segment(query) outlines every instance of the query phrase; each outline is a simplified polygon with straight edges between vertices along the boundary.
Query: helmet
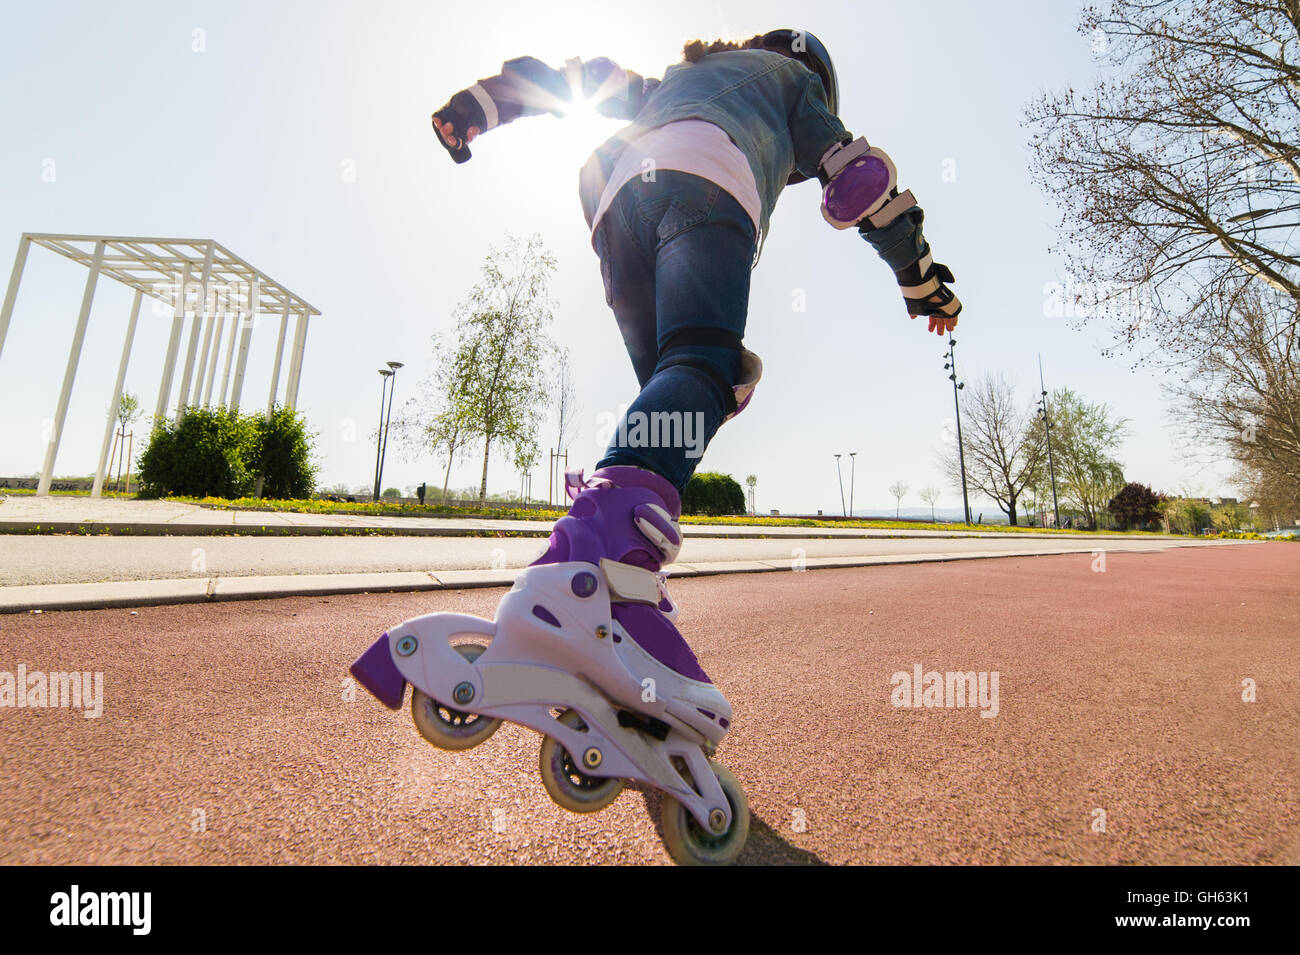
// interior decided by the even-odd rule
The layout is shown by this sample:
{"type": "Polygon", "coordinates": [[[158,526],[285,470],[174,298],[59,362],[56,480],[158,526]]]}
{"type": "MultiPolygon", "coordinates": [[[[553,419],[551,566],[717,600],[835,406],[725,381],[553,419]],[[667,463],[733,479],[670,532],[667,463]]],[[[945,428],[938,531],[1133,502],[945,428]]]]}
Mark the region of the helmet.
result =
{"type": "MultiPolygon", "coordinates": [[[[827,97],[827,104],[832,113],[839,114],[839,87],[836,73],[830,56],[823,43],[812,33],[800,30],[781,29],[770,32],[762,36],[763,48],[798,60],[820,77],[827,97]]],[[[795,170],[788,176],[787,185],[794,185],[808,178],[795,170]]]]}
{"type": "Polygon", "coordinates": [[[839,90],[837,77],[830,55],[820,40],[809,31],[782,29],[769,32],[762,37],[764,49],[780,53],[801,62],[820,77],[827,96],[827,103],[832,113],[839,114],[839,90]]]}

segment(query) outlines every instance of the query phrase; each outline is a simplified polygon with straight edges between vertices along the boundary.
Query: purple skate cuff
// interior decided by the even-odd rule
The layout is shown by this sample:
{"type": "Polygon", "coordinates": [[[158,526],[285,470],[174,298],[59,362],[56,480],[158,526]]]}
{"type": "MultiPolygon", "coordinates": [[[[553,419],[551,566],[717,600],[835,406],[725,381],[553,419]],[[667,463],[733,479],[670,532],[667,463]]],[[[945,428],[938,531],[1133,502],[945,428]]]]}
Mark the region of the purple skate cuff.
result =
{"type": "Polygon", "coordinates": [[[382,703],[395,711],[401,707],[405,693],[406,680],[394,664],[389,644],[389,636],[386,632],[368,648],[350,667],[351,674],[382,703]]]}
{"type": "Polygon", "coordinates": [[[665,508],[674,520],[680,519],[681,513],[680,497],[676,489],[669,480],[654,472],[638,467],[623,465],[611,465],[593,472],[591,479],[602,478],[621,488],[645,488],[657,494],[661,499],[665,508]]]}

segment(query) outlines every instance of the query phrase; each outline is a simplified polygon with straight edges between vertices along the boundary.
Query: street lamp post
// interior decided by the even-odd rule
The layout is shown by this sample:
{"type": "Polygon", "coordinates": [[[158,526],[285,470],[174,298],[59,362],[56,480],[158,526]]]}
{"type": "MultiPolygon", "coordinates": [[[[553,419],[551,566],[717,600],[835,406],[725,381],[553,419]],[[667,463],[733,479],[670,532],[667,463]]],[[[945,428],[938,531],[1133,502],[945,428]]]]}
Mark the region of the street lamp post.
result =
{"type": "Polygon", "coordinates": [[[850,452],[851,464],[851,477],[848,514],[851,518],[854,512],[853,503],[854,499],[856,452],[850,452]]]}
{"type": "Polygon", "coordinates": [[[1049,463],[1049,472],[1052,490],[1054,517],[1054,526],[1060,528],[1056,483],[1054,473],[1054,464],[1050,433],[1052,427],[1049,416],[1048,393],[1045,387],[1042,368],[1041,355],[1039,353],[1040,383],[1040,415],[1044,425],[1049,463]]]}
{"type": "Polygon", "coordinates": [[[383,430],[380,457],[376,485],[376,501],[380,496],[380,490],[382,483],[382,473],[383,467],[386,462],[386,450],[391,421],[391,414],[395,392],[395,374],[400,368],[404,367],[404,363],[396,361],[385,362],[390,370],[389,375],[391,379],[389,391],[387,415],[383,425],[383,430]]]}
{"type": "Polygon", "coordinates": [[[842,475],[840,464],[841,453],[835,453],[834,457],[836,461],[837,472],[837,476],[839,480],[839,484],[841,499],[842,512],[843,516],[847,517],[847,512],[845,508],[842,475]]]}
{"type": "Polygon", "coordinates": [[[955,359],[955,338],[949,337],[949,351],[942,356],[950,361],[944,365],[945,370],[952,369],[949,378],[953,384],[958,446],[959,450],[959,464],[961,473],[965,524],[970,524],[970,510],[968,496],[963,444],[958,393],[964,387],[964,383],[957,380],[957,373],[955,359]]]}
{"type": "Polygon", "coordinates": [[[380,497],[381,467],[385,414],[385,405],[387,398],[389,380],[394,374],[393,370],[386,368],[382,368],[377,371],[381,376],[381,405],[377,435],[376,462],[373,495],[373,501],[377,503],[380,497]]]}
{"type": "Polygon", "coordinates": [[[380,467],[380,478],[382,484],[382,470],[386,460],[386,450],[391,421],[391,413],[394,401],[395,389],[395,374],[400,368],[404,367],[404,363],[396,361],[385,362],[393,373],[389,394],[387,418],[385,422],[380,467]]]}

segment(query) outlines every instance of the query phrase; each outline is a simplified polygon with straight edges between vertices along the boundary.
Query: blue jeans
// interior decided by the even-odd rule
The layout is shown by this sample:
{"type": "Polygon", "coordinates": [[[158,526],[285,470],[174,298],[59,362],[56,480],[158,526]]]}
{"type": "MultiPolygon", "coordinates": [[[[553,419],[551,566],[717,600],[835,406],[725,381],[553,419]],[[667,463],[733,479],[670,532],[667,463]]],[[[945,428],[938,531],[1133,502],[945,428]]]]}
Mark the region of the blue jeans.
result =
{"type": "Polygon", "coordinates": [[[613,310],[641,390],[628,409],[598,466],[631,465],[657,472],[683,491],[707,444],[736,403],[730,389],[739,382],[741,370],[739,342],[744,333],[756,236],[753,220],[729,193],[706,179],[679,171],[659,170],[651,183],[638,177],[623,186],[597,226],[593,239],[600,261],[607,302],[613,310]]]}

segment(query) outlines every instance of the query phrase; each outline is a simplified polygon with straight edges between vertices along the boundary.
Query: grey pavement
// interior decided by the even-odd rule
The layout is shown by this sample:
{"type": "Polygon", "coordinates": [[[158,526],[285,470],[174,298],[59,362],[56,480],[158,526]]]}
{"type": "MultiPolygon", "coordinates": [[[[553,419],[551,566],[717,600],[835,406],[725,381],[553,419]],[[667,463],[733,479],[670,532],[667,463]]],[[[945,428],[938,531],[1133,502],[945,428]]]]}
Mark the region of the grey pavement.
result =
{"type": "MultiPolygon", "coordinates": [[[[310,574],[401,572],[423,573],[453,570],[498,570],[524,567],[543,551],[546,541],[536,538],[434,537],[184,537],[178,536],[148,537],[9,535],[0,537],[0,586],[165,579],[310,574]]],[[[687,537],[678,564],[754,561],[792,564],[807,558],[838,558],[1086,552],[1102,549],[1130,551],[1163,549],[1193,542],[1150,538],[1108,539],[1015,535],[995,538],[876,538],[820,539],[687,537]]]]}
{"type": "MultiPolygon", "coordinates": [[[[267,534],[277,536],[347,535],[370,531],[409,536],[467,536],[499,534],[545,538],[552,526],[550,521],[473,518],[408,517],[213,509],[187,503],[65,495],[11,495],[0,498],[0,534],[28,533],[38,528],[69,533],[115,533],[123,536],[267,534]]],[[[786,527],[762,525],[687,525],[682,525],[685,537],[732,538],[941,538],[964,537],[1024,539],[1025,532],[998,530],[994,524],[988,530],[938,530],[844,527],[786,527]]],[[[1109,535],[1118,540],[1133,540],[1133,535],[1109,535]]],[[[1080,535],[1094,541],[1107,535],[1080,535]]],[[[1161,539],[1159,535],[1144,535],[1143,539],[1161,539]]],[[[1072,535],[1051,533],[1052,539],[1072,535]]]]}
{"type": "MultiPolygon", "coordinates": [[[[177,502],[12,495],[0,501],[0,613],[248,599],[295,595],[427,590],[506,585],[542,551],[551,522],[469,518],[461,519],[381,517],[214,510],[177,502]],[[59,527],[72,533],[29,533],[35,527],[59,527]],[[282,536],[241,536],[262,531],[282,536]]],[[[1014,532],[688,525],[680,559],[667,569],[670,576],[809,570],[818,568],[1081,553],[1090,561],[1096,551],[1157,551],[1186,546],[1224,546],[1236,543],[1156,536],[1036,534],[1014,532]]]]}
{"type": "MultiPolygon", "coordinates": [[[[373,569],[362,572],[343,571],[336,560],[325,563],[329,573],[305,573],[302,561],[294,563],[292,573],[267,573],[284,566],[259,563],[258,573],[225,575],[213,569],[205,544],[269,545],[299,546],[312,543],[378,545],[424,543],[428,540],[389,537],[381,540],[201,538],[134,539],[112,538],[70,539],[78,545],[92,541],[119,545],[118,556],[126,551],[121,544],[191,543],[186,576],[99,582],[38,583],[0,586],[0,614],[252,599],[290,596],[438,590],[510,585],[519,568],[537,552],[536,541],[461,539],[454,543],[471,546],[461,551],[457,561],[466,566],[419,570],[374,570],[375,561],[361,564],[373,569]],[[480,544],[498,545],[485,553],[480,544]]],[[[1032,541],[982,540],[803,541],[745,540],[687,541],[680,560],[667,568],[670,577],[805,570],[885,564],[1041,556],[1076,553],[1096,569],[1097,541],[1053,538],[1032,541]],[[872,553],[851,553],[866,548],[872,553]]],[[[1157,551],[1186,546],[1240,546],[1232,541],[1183,542],[1147,540],[1113,541],[1109,551],[1157,551]]],[[[3,542],[62,541],[67,538],[7,538],[3,542]]],[[[185,560],[185,550],[168,555],[172,561],[185,560]]],[[[232,567],[227,554],[214,557],[232,567]]],[[[365,555],[352,551],[350,559],[361,560],[365,555]]],[[[453,539],[438,538],[443,545],[453,539]]]]}

